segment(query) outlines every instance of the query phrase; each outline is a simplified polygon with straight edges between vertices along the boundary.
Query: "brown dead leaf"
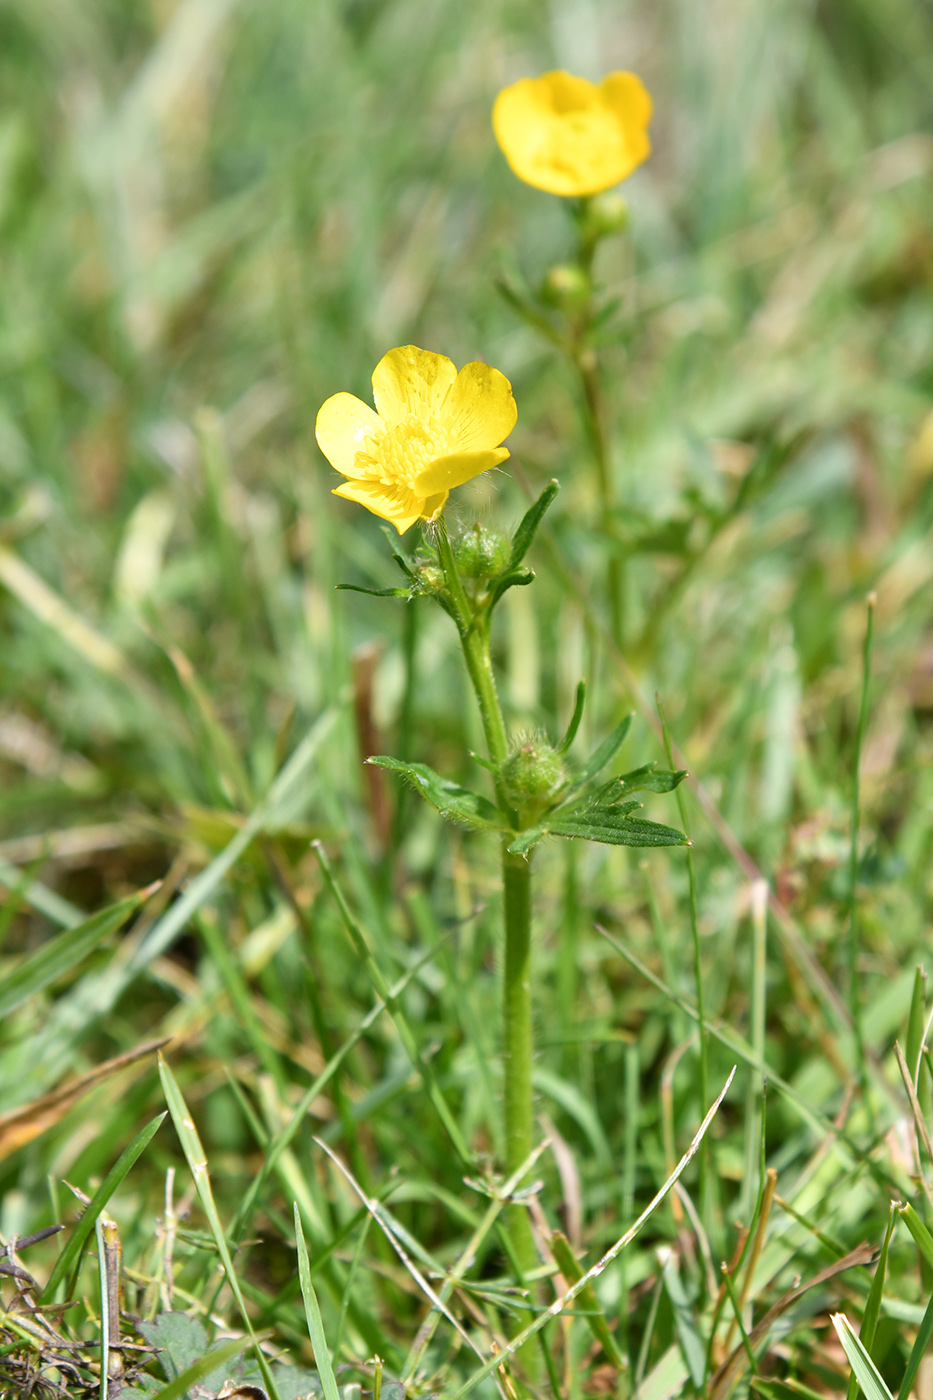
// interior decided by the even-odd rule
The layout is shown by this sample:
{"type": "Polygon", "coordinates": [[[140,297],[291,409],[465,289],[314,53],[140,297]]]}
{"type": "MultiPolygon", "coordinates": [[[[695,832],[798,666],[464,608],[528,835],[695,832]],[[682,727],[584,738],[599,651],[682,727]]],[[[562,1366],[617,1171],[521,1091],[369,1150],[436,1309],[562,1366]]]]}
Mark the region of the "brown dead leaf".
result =
{"type": "Polygon", "coordinates": [[[4,1114],[0,1114],[0,1161],[59,1121],[75,1102],[99,1083],[163,1047],[171,1037],[144,1043],[135,1049],[113,1058],[31,1102],[4,1114]]]}
{"type": "MultiPolygon", "coordinates": [[[[807,1282],[791,1289],[779,1298],[749,1334],[748,1341],[753,1349],[768,1333],[776,1320],[805,1293],[850,1268],[871,1263],[877,1253],[873,1245],[863,1242],[847,1255],[822,1271],[807,1282]]],[[[748,1359],[744,1343],[740,1343],[713,1376],[708,1390],[709,1400],[725,1400],[747,1367],[748,1359]]]]}

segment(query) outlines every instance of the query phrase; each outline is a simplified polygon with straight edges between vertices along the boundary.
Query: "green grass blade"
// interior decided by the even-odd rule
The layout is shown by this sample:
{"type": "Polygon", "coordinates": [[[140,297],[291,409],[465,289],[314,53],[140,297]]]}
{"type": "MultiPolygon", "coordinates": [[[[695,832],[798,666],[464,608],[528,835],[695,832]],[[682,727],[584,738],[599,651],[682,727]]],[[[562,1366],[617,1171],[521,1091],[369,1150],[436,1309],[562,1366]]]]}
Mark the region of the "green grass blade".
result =
{"type": "Polygon", "coordinates": [[[898,1393],[897,1400],[908,1400],[921,1362],[926,1352],[933,1334],[933,1298],[930,1299],[912,1347],[898,1393]]]}
{"type": "Polygon", "coordinates": [[[303,1233],[298,1205],[294,1203],[294,1216],[300,1282],[309,1333],[324,1393],[325,1400],[341,1400],[326,1339],[319,1305],[312,1281],[307,1249],[303,1233]]]}
{"type": "Polygon", "coordinates": [[[77,1272],[81,1254],[100,1213],[160,1127],[166,1116],[164,1112],[143,1128],[121,1155],[104,1180],[80,1218],[72,1235],[57,1261],[42,1294],[42,1300],[48,1302],[53,1298],[58,1284],[71,1271],[77,1272]]]}
{"type": "Polygon", "coordinates": [[[896,1209],[906,1224],[927,1264],[933,1269],[933,1238],[915,1208],[909,1203],[897,1205],[896,1209]]]}
{"type": "Polygon", "coordinates": [[[865,1400],[892,1400],[891,1394],[867,1351],[845,1316],[841,1314],[834,1314],[831,1319],[849,1363],[865,1396],[865,1400]]]}
{"type": "Polygon", "coordinates": [[[24,885],[23,872],[16,866],[0,860],[0,885],[15,893],[18,898],[61,927],[72,928],[82,923],[85,917],[83,911],[39,882],[27,878],[24,885]]]}
{"type": "Polygon", "coordinates": [[[270,1369],[259,1345],[234,1268],[229,1248],[216,1205],[210,1180],[206,1155],[192,1117],[172,1071],[160,1052],[159,1059],[159,1071],[169,1110],[195,1183],[213,1237],[222,1261],[227,1279],[249,1335],[264,1382],[273,1400],[278,1400],[278,1395],[270,1369]]]}
{"type": "Polygon", "coordinates": [[[5,977],[0,994],[0,1018],[7,1016],[31,996],[44,989],[79,963],[126,920],[159,886],[152,885],[52,938],[5,977]]]}
{"type": "Polygon", "coordinates": [[[709,1127],[729,1089],[736,1072],[734,1066],[723,1088],[706,1114],[691,1143],[673,1171],[646,1207],[632,1225],[595,1265],[590,1268],[563,1296],[541,1313],[503,1348],[472,1375],[454,1393],[450,1400],[461,1400],[505,1360],[519,1350],[554,1317],[560,1314],[613,1262],[638,1234],[641,1228],[667,1196],[699,1149],[709,1127]]]}
{"type": "MultiPolygon", "coordinates": [[[[896,1222],[896,1208],[892,1202],[889,1212],[889,1217],[882,1246],[862,1320],[859,1337],[864,1347],[870,1352],[875,1336],[880,1312],[886,1274],[887,1259],[889,1246],[896,1222]]],[[[848,1387],[846,1400],[855,1400],[858,1387],[858,1379],[853,1371],[848,1387]]]]}

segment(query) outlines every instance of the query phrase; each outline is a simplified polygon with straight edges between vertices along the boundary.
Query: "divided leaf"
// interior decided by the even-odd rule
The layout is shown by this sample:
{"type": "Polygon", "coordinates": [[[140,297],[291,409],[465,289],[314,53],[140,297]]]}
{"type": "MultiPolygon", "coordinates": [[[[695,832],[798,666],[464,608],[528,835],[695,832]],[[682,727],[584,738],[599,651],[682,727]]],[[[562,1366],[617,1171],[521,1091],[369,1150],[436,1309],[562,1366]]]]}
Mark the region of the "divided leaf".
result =
{"type": "Polygon", "coordinates": [[[409,764],[389,756],[374,756],[367,759],[368,763],[400,773],[448,820],[459,822],[467,826],[491,829],[501,829],[501,821],[497,809],[489,800],[442,777],[428,765],[415,763],[409,764]]]}

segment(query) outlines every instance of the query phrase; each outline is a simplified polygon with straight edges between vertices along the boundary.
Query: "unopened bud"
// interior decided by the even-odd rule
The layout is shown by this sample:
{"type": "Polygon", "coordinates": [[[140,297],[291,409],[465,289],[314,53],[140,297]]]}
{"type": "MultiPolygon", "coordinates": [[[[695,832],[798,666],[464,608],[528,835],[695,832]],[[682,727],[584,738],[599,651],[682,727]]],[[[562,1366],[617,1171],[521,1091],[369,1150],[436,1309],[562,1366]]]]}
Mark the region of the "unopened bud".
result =
{"type": "Polygon", "coordinates": [[[549,304],[565,309],[575,309],[584,305],[591,295],[591,284],[585,272],[578,266],[572,263],[555,265],[550,268],[545,277],[541,290],[542,299],[549,304]]]}
{"type": "Polygon", "coordinates": [[[454,556],[460,573],[466,578],[473,580],[489,579],[501,573],[508,562],[511,547],[508,538],[500,532],[477,523],[465,531],[453,545],[454,556]]]}
{"type": "Polygon", "coordinates": [[[539,739],[529,739],[518,747],[502,766],[501,775],[509,801],[518,808],[541,807],[561,788],[566,779],[566,771],[561,757],[551,745],[539,739]]]}
{"type": "Polygon", "coordinates": [[[440,592],[444,586],[444,576],[442,570],[436,565],[432,563],[421,563],[416,566],[414,572],[418,591],[429,594],[440,592]]]}
{"type": "Polygon", "coordinates": [[[614,191],[606,191],[588,199],[582,218],[582,224],[585,237],[592,242],[623,232],[628,227],[630,220],[629,206],[622,195],[614,191]]]}

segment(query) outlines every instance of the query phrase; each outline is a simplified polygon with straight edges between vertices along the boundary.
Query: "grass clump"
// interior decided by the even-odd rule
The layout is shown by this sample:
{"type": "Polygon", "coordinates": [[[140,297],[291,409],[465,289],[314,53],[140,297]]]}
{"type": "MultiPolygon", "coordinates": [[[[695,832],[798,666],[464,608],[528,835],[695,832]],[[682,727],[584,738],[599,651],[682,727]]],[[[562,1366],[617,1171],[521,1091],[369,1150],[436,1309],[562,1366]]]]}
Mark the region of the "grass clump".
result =
{"type": "Polygon", "coordinates": [[[10,97],[0,141],[0,1396],[240,1396],[491,1394],[636,1397],[928,1396],[933,1256],[929,960],[933,714],[933,296],[929,276],[929,13],[914,0],[702,13],[695,4],[554,6],[549,29],[529,6],[366,4],[13,4],[0,8],[0,70],[10,97]],[[489,834],[447,824],[370,755],[480,788],[469,754],[486,751],[434,570],[402,605],[366,595],[400,584],[377,522],[338,499],[313,437],[318,405],[346,387],[367,399],[370,366],[406,341],[502,367],[521,407],[507,467],[459,488],[446,517],[469,557],[469,598],[484,600],[510,560],[501,543],[555,476],[562,486],[523,562],[538,578],[503,595],[490,640],[509,732],[571,737],[583,756],[634,712],[613,776],[690,771],[674,797],[644,780],[644,817],[690,832],[690,849],[636,851],[541,833],[535,855],[534,1154],[505,1180],[499,867],[489,834]],[[590,247],[586,223],[514,179],[492,142],[494,93],[523,75],[562,66],[581,73],[636,68],[654,97],[653,158],[627,182],[628,228],[590,247]],[[524,1210],[538,1261],[525,1277],[506,1222],[524,1210]],[[554,279],[576,237],[587,276],[554,279]],[[696,1135],[735,1066],[735,1076],[702,1141],[696,1135]]]}

